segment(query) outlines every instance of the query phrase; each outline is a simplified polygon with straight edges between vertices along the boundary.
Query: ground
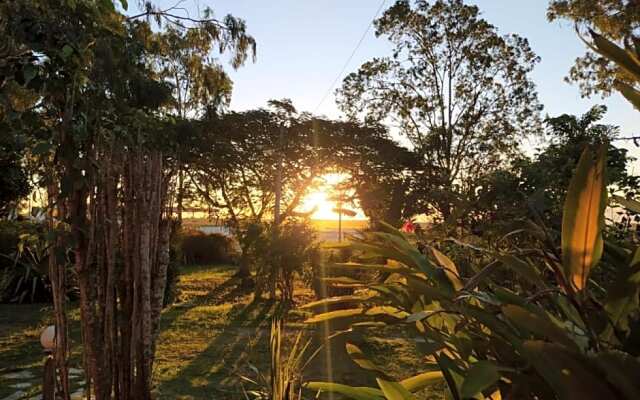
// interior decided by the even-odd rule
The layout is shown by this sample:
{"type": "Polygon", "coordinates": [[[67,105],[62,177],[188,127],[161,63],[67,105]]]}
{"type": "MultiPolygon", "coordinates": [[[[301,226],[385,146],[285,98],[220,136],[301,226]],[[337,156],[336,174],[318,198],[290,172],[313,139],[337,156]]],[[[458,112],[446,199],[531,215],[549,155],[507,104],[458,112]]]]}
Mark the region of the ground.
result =
{"type": "MultiPolygon", "coordinates": [[[[265,300],[253,302],[253,295],[239,291],[233,276],[235,269],[224,266],[188,267],[183,270],[179,282],[179,301],[164,311],[162,318],[162,330],[158,343],[154,380],[161,399],[244,399],[243,390],[261,389],[242,377],[258,380],[256,370],[268,376],[270,361],[269,344],[270,318],[274,310],[274,304],[265,300]]],[[[38,393],[44,356],[39,341],[40,331],[51,322],[51,308],[47,305],[0,305],[0,400],[13,394],[19,389],[9,386],[21,382],[32,383],[31,387],[22,389],[25,399],[38,393]],[[19,380],[6,378],[11,374],[20,373],[31,372],[32,377],[19,380]]],[[[421,371],[421,363],[413,341],[397,330],[384,332],[379,330],[354,336],[348,339],[357,343],[392,375],[398,378],[405,378],[421,371]]],[[[333,351],[329,356],[333,360],[331,371],[327,370],[327,355],[323,352],[312,361],[306,372],[307,379],[326,379],[332,376],[338,382],[354,384],[375,384],[367,374],[333,351]]],[[[291,311],[287,317],[286,331],[289,342],[301,331],[305,340],[317,337],[316,328],[302,323],[308,315],[300,311],[291,311]]],[[[74,308],[70,311],[72,347],[71,367],[81,368],[80,357],[78,311],[74,308]]],[[[303,303],[313,298],[310,290],[300,287],[296,291],[296,302],[303,303]]],[[[441,398],[442,389],[419,394],[419,398],[430,399],[441,398]]],[[[83,378],[79,376],[72,380],[74,390],[79,389],[83,378]]],[[[292,347],[287,344],[284,349],[292,347]]]]}

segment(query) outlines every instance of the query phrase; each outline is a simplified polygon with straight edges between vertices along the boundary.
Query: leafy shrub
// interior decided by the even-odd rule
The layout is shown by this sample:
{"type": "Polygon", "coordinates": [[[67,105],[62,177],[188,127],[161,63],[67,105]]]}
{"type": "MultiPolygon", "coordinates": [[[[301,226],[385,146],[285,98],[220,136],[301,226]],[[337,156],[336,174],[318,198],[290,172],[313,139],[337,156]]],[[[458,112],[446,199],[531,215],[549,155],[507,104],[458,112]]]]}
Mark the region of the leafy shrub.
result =
{"type": "Polygon", "coordinates": [[[201,232],[193,230],[182,232],[181,245],[181,251],[183,259],[186,264],[194,264],[199,265],[212,264],[235,263],[237,259],[237,255],[236,246],[233,239],[227,236],[219,234],[205,234],[201,232]]]}
{"type": "MultiPolygon", "coordinates": [[[[452,260],[433,246],[425,245],[425,253],[418,251],[416,237],[385,225],[383,232],[367,233],[352,242],[353,248],[375,257],[383,257],[395,263],[353,263],[341,265],[345,269],[376,270],[387,274],[384,281],[362,282],[363,289],[353,295],[326,299],[307,305],[313,307],[325,304],[347,304],[347,309],[317,314],[307,322],[314,323],[337,319],[351,321],[353,327],[375,324],[402,324],[410,328],[424,340],[420,345],[425,357],[425,373],[403,380],[388,375],[381,366],[374,365],[357,346],[348,344],[347,349],[355,363],[375,376],[380,388],[362,388],[328,382],[310,382],[308,388],[336,392],[353,399],[414,399],[412,392],[437,382],[445,382],[452,399],[512,398],[517,399],[640,399],[639,359],[640,315],[640,247],[632,244],[603,240],[606,193],[605,175],[606,153],[602,147],[596,157],[589,150],[583,153],[569,188],[564,206],[560,248],[545,235],[545,229],[531,225],[529,233],[538,239],[539,247],[507,252],[488,248],[475,248],[492,260],[472,275],[463,275],[452,260]],[[616,276],[599,299],[594,296],[595,284],[588,278],[601,259],[606,257],[617,266],[616,276]],[[495,273],[507,269],[529,282],[515,291],[506,288],[495,273]]],[[[624,205],[640,209],[640,203],[626,200],[624,205]]]]}
{"type": "Polygon", "coordinates": [[[0,302],[43,302],[51,300],[51,292],[48,276],[48,255],[44,235],[44,228],[40,225],[24,221],[0,221],[0,302]]]}
{"type": "Polygon", "coordinates": [[[256,267],[256,292],[258,296],[265,292],[270,293],[274,298],[277,288],[280,292],[283,300],[289,302],[293,300],[294,282],[296,277],[305,277],[312,268],[313,263],[317,261],[317,247],[315,230],[305,221],[292,218],[284,222],[276,230],[273,226],[266,228],[251,228],[251,242],[252,246],[249,250],[253,258],[253,262],[256,267]]]}

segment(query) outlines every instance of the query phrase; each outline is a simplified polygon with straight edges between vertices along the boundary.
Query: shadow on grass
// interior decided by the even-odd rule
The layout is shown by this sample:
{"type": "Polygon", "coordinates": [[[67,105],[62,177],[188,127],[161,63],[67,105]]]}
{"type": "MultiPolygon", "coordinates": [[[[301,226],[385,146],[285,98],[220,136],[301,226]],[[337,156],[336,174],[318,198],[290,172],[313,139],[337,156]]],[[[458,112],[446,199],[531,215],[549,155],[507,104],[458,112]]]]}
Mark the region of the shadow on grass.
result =
{"type": "MultiPolygon", "coordinates": [[[[256,356],[254,349],[268,349],[268,345],[262,342],[268,341],[269,331],[269,316],[273,309],[273,302],[260,300],[246,304],[235,304],[229,312],[227,325],[220,329],[206,348],[181,369],[175,377],[162,383],[159,388],[163,398],[179,398],[190,399],[213,398],[217,395],[226,398],[241,398],[237,380],[239,369],[256,356]]],[[[221,299],[235,299],[233,290],[221,299]]],[[[268,352],[265,359],[268,363],[268,352]]]]}

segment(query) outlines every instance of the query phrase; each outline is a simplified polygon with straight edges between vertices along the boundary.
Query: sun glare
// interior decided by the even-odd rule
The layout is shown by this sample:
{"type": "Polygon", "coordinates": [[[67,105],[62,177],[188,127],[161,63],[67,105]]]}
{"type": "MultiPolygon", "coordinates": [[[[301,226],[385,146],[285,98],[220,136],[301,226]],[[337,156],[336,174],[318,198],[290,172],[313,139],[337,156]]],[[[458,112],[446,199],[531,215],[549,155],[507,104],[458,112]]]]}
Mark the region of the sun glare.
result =
{"type": "MultiPolygon", "coordinates": [[[[323,176],[324,182],[321,186],[309,193],[305,198],[300,209],[301,212],[307,212],[315,209],[315,212],[310,217],[315,220],[338,220],[338,214],[333,211],[337,205],[335,201],[331,200],[332,192],[337,184],[343,181],[347,177],[342,174],[327,174],[323,176]]],[[[352,217],[343,215],[342,220],[363,220],[367,218],[359,207],[350,207],[358,213],[352,217]]]]}

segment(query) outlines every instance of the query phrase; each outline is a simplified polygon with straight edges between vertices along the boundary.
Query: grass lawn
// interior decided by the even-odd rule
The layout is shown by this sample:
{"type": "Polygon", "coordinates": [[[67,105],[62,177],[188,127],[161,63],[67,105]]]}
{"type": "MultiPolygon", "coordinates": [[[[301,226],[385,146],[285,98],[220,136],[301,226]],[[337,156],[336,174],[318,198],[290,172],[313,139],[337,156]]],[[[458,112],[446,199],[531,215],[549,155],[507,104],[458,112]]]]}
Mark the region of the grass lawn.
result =
{"type": "MultiPolygon", "coordinates": [[[[268,377],[270,361],[269,350],[270,318],[275,307],[270,301],[253,301],[253,295],[238,291],[235,280],[231,279],[235,269],[223,266],[185,267],[179,281],[180,301],[163,311],[162,330],[158,343],[154,377],[161,399],[244,399],[242,388],[255,389],[239,377],[256,378],[252,365],[268,377]]],[[[18,382],[2,378],[7,373],[30,371],[34,376],[29,380],[34,386],[24,389],[26,399],[38,393],[43,356],[39,341],[41,329],[52,321],[51,308],[46,305],[0,305],[0,400],[17,391],[8,385],[18,382]]],[[[375,361],[384,366],[392,376],[402,379],[422,371],[413,341],[405,337],[400,330],[377,330],[348,338],[363,348],[367,354],[376,354],[375,361]]],[[[309,379],[333,379],[338,382],[356,385],[375,384],[371,377],[359,369],[336,349],[322,353],[312,362],[306,374],[309,379]]],[[[290,341],[302,330],[306,338],[318,337],[319,333],[312,327],[302,323],[308,314],[295,310],[288,315],[287,336],[290,341]]],[[[79,337],[79,314],[75,308],[70,311],[72,348],[71,367],[81,368],[79,337]]],[[[300,304],[312,299],[312,293],[303,287],[296,290],[296,299],[300,304]]],[[[418,394],[420,399],[442,399],[442,389],[418,394]]],[[[72,379],[73,389],[80,388],[82,377],[72,379]]]]}

